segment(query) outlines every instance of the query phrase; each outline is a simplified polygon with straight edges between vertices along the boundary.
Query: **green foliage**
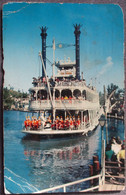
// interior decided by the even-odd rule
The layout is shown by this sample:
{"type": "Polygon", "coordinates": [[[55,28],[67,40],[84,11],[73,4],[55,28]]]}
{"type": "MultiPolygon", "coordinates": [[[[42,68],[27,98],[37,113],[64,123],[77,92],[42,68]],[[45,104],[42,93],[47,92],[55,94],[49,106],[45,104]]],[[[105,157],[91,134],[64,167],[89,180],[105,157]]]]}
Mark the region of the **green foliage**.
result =
{"type": "Polygon", "coordinates": [[[104,93],[103,95],[100,91],[99,93],[99,101],[100,105],[104,105],[105,104],[104,93]]]}
{"type": "Polygon", "coordinates": [[[113,84],[112,82],[110,85],[109,84],[107,88],[108,96],[113,92],[113,91],[118,89],[118,86],[113,84]]]}
{"type": "Polygon", "coordinates": [[[14,89],[7,89],[7,87],[3,89],[3,103],[4,109],[10,109],[13,104],[15,105],[15,100],[13,99],[18,98],[16,99],[21,98],[27,98],[28,96],[28,94],[23,92],[22,94],[19,90],[18,92],[13,90],[14,89]]]}

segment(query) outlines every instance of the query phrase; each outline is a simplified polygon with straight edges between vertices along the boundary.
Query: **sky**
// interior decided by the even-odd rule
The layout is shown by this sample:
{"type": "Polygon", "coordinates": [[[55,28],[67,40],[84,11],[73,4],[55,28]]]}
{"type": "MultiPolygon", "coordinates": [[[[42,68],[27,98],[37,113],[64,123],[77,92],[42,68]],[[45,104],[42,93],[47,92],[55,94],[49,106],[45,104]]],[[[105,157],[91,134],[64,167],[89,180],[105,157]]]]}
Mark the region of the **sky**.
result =
{"type": "MultiPolygon", "coordinates": [[[[71,4],[67,3],[62,4],[54,3],[9,3],[4,5],[3,10],[3,34],[4,68],[5,72],[4,83],[4,87],[14,87],[14,90],[18,90],[28,92],[28,89],[32,87],[32,78],[35,77],[41,76],[41,62],[38,55],[42,48],[42,42],[40,34],[41,32],[40,28],[43,26],[48,28],[47,33],[47,46],[51,46],[54,38],[56,44],[60,43],[67,44],[75,44],[74,28],[73,24],[81,24],[80,47],[80,70],[83,74],[87,84],[91,82],[95,85],[98,91],[103,91],[103,85],[107,86],[113,83],[119,86],[119,88],[124,88],[124,32],[123,13],[121,9],[118,5],[110,4],[71,4]]],[[[73,62],[75,59],[75,47],[72,46],[60,49],[58,47],[55,52],[55,61],[69,57],[73,62]]],[[[48,47],[46,56],[53,64],[53,52],[52,48],[48,47]]],[[[47,62],[47,75],[52,76],[52,68],[51,64],[47,62]]]]}

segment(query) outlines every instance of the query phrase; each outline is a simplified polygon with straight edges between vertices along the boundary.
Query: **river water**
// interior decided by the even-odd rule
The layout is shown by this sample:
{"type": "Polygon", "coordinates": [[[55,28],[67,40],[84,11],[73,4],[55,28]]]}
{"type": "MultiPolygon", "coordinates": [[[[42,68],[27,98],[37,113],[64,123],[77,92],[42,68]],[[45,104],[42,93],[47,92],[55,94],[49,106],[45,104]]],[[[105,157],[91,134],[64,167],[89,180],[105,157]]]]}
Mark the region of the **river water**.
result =
{"type": "MultiPolygon", "coordinates": [[[[101,128],[99,127],[87,136],[80,136],[64,138],[42,139],[41,140],[35,139],[28,139],[21,131],[25,118],[28,114],[27,112],[13,111],[4,111],[4,161],[5,165],[4,174],[4,179],[6,188],[12,193],[27,193],[34,192],[38,190],[42,190],[47,188],[52,187],[81,179],[89,176],[89,165],[92,164],[92,159],[93,155],[98,155],[100,161],[101,147],[101,128]]],[[[124,122],[120,120],[108,119],[108,133],[109,137],[114,136],[120,136],[121,140],[125,139],[124,138],[124,122]]],[[[67,190],[70,192],[74,192],[80,190],[81,186],[77,184],[75,187],[71,187],[67,190]]],[[[86,189],[90,184],[86,181],[85,185],[86,189]]],[[[106,135],[104,126],[104,136],[106,135]]]]}

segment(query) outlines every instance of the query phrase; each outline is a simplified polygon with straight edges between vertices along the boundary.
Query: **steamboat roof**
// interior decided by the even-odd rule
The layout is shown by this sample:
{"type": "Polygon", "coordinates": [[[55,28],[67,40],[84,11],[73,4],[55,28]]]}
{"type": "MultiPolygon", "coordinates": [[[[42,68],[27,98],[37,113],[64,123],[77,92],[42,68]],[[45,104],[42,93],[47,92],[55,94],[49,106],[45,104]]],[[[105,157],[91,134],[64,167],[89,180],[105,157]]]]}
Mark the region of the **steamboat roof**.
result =
{"type": "Polygon", "coordinates": [[[71,67],[76,66],[76,62],[75,61],[71,61],[69,57],[68,57],[67,61],[66,59],[57,61],[55,65],[58,67],[56,68],[62,68],[65,67],[63,68],[67,67],[71,67]]]}

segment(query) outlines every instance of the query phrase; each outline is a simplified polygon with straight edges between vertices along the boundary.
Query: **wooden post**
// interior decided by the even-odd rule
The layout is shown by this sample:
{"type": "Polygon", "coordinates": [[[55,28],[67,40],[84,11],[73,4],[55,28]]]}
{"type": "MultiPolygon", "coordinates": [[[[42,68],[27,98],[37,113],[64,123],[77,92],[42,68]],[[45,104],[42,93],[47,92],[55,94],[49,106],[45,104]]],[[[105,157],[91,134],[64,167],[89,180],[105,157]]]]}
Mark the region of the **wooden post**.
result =
{"type": "Polygon", "coordinates": [[[101,161],[102,175],[102,182],[104,185],[105,181],[105,140],[102,140],[102,150],[101,161]]]}
{"type": "MultiPolygon", "coordinates": [[[[93,176],[93,165],[89,165],[89,170],[90,174],[89,172],[90,176],[93,176]]],[[[90,184],[93,185],[93,180],[90,180],[90,184]]]]}
{"type": "MultiPolygon", "coordinates": [[[[100,170],[100,166],[98,156],[93,156],[93,175],[95,175],[99,174],[100,170]]],[[[93,182],[93,184],[97,185],[96,184],[98,183],[98,179],[94,179],[93,182]]]]}
{"type": "Polygon", "coordinates": [[[99,174],[100,168],[100,166],[99,161],[94,161],[93,164],[94,171],[94,175],[95,175],[99,174]]]}

